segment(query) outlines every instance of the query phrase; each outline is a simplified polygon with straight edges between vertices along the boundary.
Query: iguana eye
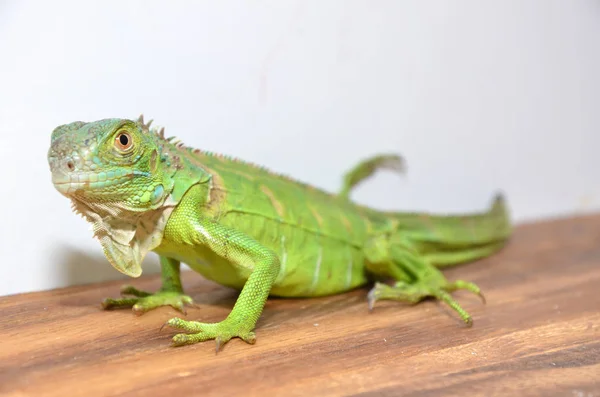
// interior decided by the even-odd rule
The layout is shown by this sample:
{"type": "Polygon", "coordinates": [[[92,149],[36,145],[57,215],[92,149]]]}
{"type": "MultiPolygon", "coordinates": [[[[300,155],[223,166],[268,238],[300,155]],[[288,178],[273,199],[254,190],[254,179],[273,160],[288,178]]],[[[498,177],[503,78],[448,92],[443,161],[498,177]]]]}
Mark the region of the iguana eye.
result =
{"type": "Polygon", "coordinates": [[[132,146],[133,142],[130,135],[125,132],[121,132],[116,136],[115,141],[115,145],[118,149],[122,151],[126,151],[130,149],[132,146]]]}

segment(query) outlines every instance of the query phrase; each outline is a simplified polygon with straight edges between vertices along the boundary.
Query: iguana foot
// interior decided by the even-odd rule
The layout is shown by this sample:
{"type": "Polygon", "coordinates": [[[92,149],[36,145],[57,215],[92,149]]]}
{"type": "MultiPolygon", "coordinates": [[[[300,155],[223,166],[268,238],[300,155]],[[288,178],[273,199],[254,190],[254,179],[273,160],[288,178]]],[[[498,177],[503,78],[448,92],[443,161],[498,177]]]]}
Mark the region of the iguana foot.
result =
{"type": "Polygon", "coordinates": [[[450,293],[460,289],[464,289],[472,292],[478,295],[485,304],[485,299],[478,286],[473,283],[460,280],[439,287],[432,287],[423,283],[417,283],[411,284],[401,281],[392,286],[377,282],[368,294],[368,298],[369,310],[373,310],[374,305],[377,300],[392,300],[403,301],[415,304],[424,299],[430,297],[438,299],[444,302],[457,312],[466,325],[470,327],[473,321],[470,315],[451,297],[450,293]]]}
{"type": "Polygon", "coordinates": [[[107,310],[112,309],[117,309],[131,307],[135,314],[140,315],[146,312],[161,306],[170,306],[186,315],[185,304],[193,304],[193,299],[179,291],[159,291],[153,294],[149,292],[139,290],[131,286],[124,286],[121,290],[121,295],[132,295],[132,299],[127,297],[119,299],[106,298],[102,303],[102,307],[107,310]]]}
{"type": "Polygon", "coordinates": [[[176,334],[172,339],[174,346],[179,346],[197,343],[213,339],[216,341],[216,351],[218,352],[221,346],[228,342],[231,338],[238,337],[250,344],[254,344],[256,340],[255,333],[248,329],[248,327],[231,320],[227,319],[218,323],[204,323],[193,321],[188,321],[178,318],[172,318],[164,325],[190,332],[189,334],[176,334]]]}

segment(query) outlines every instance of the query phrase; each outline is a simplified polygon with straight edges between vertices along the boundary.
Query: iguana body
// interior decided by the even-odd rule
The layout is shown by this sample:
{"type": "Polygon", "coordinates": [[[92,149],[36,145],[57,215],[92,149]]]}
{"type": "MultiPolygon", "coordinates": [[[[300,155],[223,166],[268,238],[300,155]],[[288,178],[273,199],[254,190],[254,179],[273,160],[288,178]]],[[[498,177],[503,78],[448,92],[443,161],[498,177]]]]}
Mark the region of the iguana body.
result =
{"type": "Polygon", "coordinates": [[[236,336],[252,344],[255,339],[253,331],[268,296],[311,297],[340,293],[363,285],[374,279],[393,279],[393,286],[377,282],[369,294],[369,305],[380,299],[392,299],[415,303],[429,296],[447,302],[469,326],[472,318],[449,296],[453,290],[464,289],[480,294],[478,286],[464,281],[448,282],[437,268],[474,260],[492,254],[503,246],[510,234],[510,224],[502,199],[498,197],[490,211],[475,215],[442,216],[414,213],[381,212],[350,202],[348,195],[352,188],[380,168],[401,168],[400,158],[393,156],[379,156],[361,163],[347,174],[341,194],[335,195],[245,162],[185,147],[144,123],[141,117],[138,121],[110,119],[89,123],[77,122],[58,127],[53,131],[49,159],[55,187],[72,200],[74,209],[90,221],[110,263],[121,272],[134,277],[141,275],[141,261],[149,251],[159,254],[164,285],[155,295],[127,286],[122,292],[133,297],[104,301],[104,308],[129,307],[140,313],[162,305],[170,305],[180,310],[192,300],[182,290],[179,272],[180,263],[185,263],[208,279],[242,291],[229,316],[219,323],[202,323],[174,318],[166,324],[188,332],[173,336],[174,345],[217,339],[217,346],[236,336]]]}

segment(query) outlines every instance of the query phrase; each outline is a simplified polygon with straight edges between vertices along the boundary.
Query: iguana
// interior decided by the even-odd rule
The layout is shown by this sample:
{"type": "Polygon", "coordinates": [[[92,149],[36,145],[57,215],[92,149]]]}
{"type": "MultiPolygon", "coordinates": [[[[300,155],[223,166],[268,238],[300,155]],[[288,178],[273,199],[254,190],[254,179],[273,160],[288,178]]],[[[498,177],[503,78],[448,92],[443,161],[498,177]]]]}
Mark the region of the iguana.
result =
{"type": "Polygon", "coordinates": [[[442,215],[378,211],[351,201],[348,196],[352,189],[380,168],[403,170],[402,157],[394,155],[380,155],[362,162],[346,173],[341,193],[336,195],[247,162],[185,146],[175,138],[165,138],[164,129],[153,128],[140,119],[107,119],[91,122],[75,122],[57,127],[52,133],[48,159],[55,188],[72,201],[73,209],[91,223],[94,235],[100,242],[107,259],[117,270],[131,277],[140,277],[142,260],[151,250],[159,255],[163,286],[155,293],[141,291],[131,286],[123,287],[121,299],[105,299],[104,309],[130,307],[139,314],[163,305],[169,305],[185,314],[184,306],[193,302],[184,292],[180,279],[180,263],[184,263],[206,278],[241,291],[230,313],[222,322],[206,323],[172,318],[165,325],[184,331],[172,337],[175,346],[216,339],[217,348],[237,336],[248,343],[255,343],[254,329],[268,297],[313,297],[342,293],[375,281],[368,294],[368,306],[372,311],[375,301],[384,299],[416,303],[426,298],[435,298],[449,304],[469,327],[473,319],[451,296],[452,291],[463,289],[482,296],[478,285],[462,280],[448,281],[438,268],[470,261],[490,255],[502,248],[511,235],[509,216],[502,196],[498,195],[489,211],[475,214],[442,215]]]}

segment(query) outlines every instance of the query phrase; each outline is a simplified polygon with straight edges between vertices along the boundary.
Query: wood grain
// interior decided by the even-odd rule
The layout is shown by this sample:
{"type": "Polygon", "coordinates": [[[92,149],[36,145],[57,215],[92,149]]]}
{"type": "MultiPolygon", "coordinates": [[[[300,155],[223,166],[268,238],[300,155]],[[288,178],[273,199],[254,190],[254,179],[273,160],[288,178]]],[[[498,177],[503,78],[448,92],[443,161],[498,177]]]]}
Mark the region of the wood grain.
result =
{"type": "MultiPolygon", "coordinates": [[[[412,307],[395,302],[380,302],[373,313],[368,312],[365,299],[367,288],[337,296],[317,299],[273,299],[268,302],[257,329],[257,343],[252,346],[235,339],[216,355],[214,342],[178,348],[169,347],[174,330],[158,330],[164,322],[178,313],[169,308],[161,308],[136,318],[129,310],[105,312],[98,304],[106,296],[117,296],[121,283],[108,283],[0,298],[0,394],[4,396],[297,396],[428,396],[447,395],[492,396],[600,396],[600,215],[519,226],[508,247],[494,257],[445,271],[450,279],[463,278],[479,283],[487,297],[486,306],[465,292],[455,295],[474,318],[474,327],[466,329],[443,305],[430,301],[412,307]]],[[[199,306],[188,310],[187,318],[215,322],[225,317],[235,301],[235,292],[185,272],[184,284],[199,306]]],[[[156,289],[160,283],[156,275],[132,281],[139,288],[156,289]]]]}

